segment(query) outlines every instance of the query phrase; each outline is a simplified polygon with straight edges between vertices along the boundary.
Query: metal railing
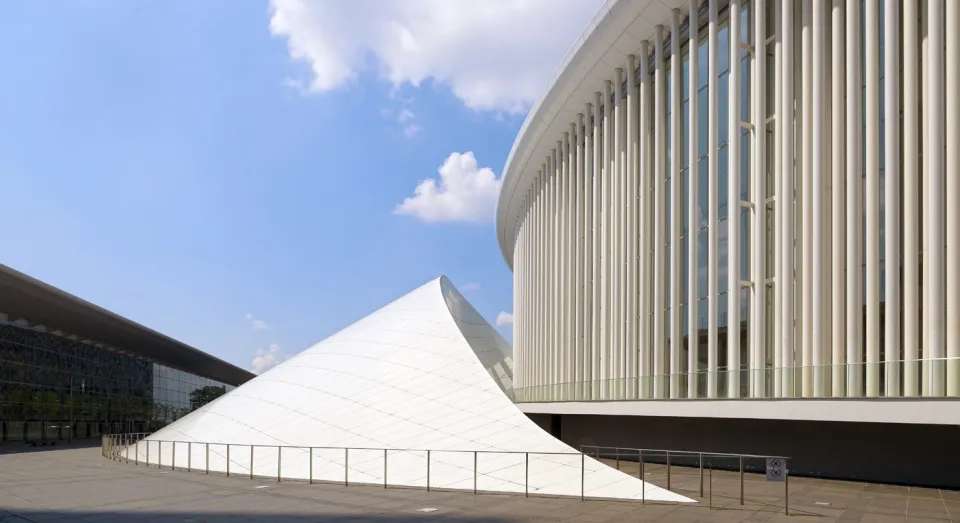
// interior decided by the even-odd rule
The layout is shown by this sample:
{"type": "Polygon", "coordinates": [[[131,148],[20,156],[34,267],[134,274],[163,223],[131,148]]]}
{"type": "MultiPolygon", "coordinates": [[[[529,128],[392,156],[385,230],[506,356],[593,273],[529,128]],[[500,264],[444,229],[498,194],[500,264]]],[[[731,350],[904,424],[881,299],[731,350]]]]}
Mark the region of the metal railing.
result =
{"type": "MultiPolygon", "coordinates": [[[[636,463],[638,468],[637,476],[645,480],[650,473],[645,470],[648,464],[661,465],[665,471],[665,489],[674,490],[673,478],[675,470],[679,467],[681,473],[693,469],[697,471],[697,490],[701,499],[705,498],[705,470],[707,478],[707,498],[711,509],[713,504],[713,470],[736,471],[738,475],[739,493],[739,505],[745,505],[745,473],[766,473],[768,460],[778,460],[782,461],[783,505],[785,513],[789,514],[789,458],[783,456],[689,451],[580,445],[581,452],[598,460],[615,461],[614,467],[618,470],[622,469],[622,463],[636,463]]],[[[691,489],[683,488],[677,490],[686,491],[691,489]]]]}
{"type": "Polygon", "coordinates": [[[581,500],[603,497],[591,494],[591,488],[588,484],[590,474],[603,466],[599,464],[592,470],[584,454],[577,452],[516,452],[479,450],[471,451],[385,448],[255,445],[146,439],[149,433],[106,434],[102,438],[102,456],[113,460],[147,466],[209,473],[222,473],[228,476],[241,474],[252,479],[307,481],[313,483],[335,483],[347,486],[354,484],[407,488],[425,487],[427,491],[444,490],[471,491],[475,494],[488,492],[571,497],[578,494],[581,500]],[[542,482],[531,481],[531,472],[543,477],[549,477],[550,470],[533,470],[538,465],[545,468],[576,467],[579,478],[579,493],[562,492],[538,487],[542,482]],[[390,482],[389,457],[419,455],[423,457],[423,483],[398,481],[390,482]],[[472,480],[472,487],[459,480],[455,489],[450,482],[440,483],[431,477],[433,468],[445,468],[448,474],[451,467],[467,468],[472,480]],[[321,457],[330,462],[332,453],[342,464],[342,476],[336,480],[331,479],[330,468],[320,477],[315,477],[314,457],[321,457]],[[307,453],[305,474],[290,473],[289,469],[304,465],[303,459],[293,458],[284,469],[284,456],[298,451],[307,453]],[[272,451],[276,457],[276,468],[268,475],[263,473],[263,455],[255,455],[262,450],[272,451]],[[371,453],[383,460],[382,477],[372,482],[369,465],[371,453]],[[366,471],[350,463],[353,456],[367,459],[366,471]],[[498,484],[522,486],[523,490],[498,488],[498,484]],[[515,458],[513,463],[503,463],[504,455],[515,458]],[[482,486],[483,479],[492,479],[493,485],[482,486]],[[466,459],[449,459],[452,454],[466,459]],[[211,460],[211,453],[223,461],[211,460]],[[513,469],[513,478],[507,469],[513,469]],[[522,479],[518,476],[522,466],[522,479]],[[325,458],[317,453],[326,453],[325,458]]]}
{"type": "Polygon", "coordinates": [[[935,374],[943,384],[947,376],[960,376],[960,357],[852,363],[837,365],[801,366],[755,369],[750,368],[707,370],[648,376],[540,385],[515,388],[507,393],[515,403],[547,402],[688,399],[846,398],[936,396],[929,388],[935,374]]]}

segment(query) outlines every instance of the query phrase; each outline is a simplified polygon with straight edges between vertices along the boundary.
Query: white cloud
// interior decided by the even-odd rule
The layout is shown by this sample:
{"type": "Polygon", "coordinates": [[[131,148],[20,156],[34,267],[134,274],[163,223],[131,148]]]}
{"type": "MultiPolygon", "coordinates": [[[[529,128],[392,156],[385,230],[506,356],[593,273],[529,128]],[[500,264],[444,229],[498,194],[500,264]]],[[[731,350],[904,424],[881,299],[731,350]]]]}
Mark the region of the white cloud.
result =
{"type": "Polygon", "coordinates": [[[266,350],[262,349],[258,349],[251,365],[252,371],[256,374],[261,374],[280,363],[289,357],[281,352],[280,347],[277,343],[271,343],[266,350]]]}
{"type": "Polygon", "coordinates": [[[501,181],[490,168],[479,168],[473,152],[455,153],[450,154],[438,171],[440,175],[439,181],[432,178],[424,180],[416,186],[414,196],[406,198],[395,210],[396,214],[413,216],[427,222],[445,222],[462,221],[479,223],[492,220],[494,214],[501,181]]]}
{"type": "Polygon", "coordinates": [[[496,326],[501,326],[513,325],[514,317],[512,313],[504,312],[506,311],[502,311],[497,315],[496,322],[496,326]]]}
{"type": "Polygon", "coordinates": [[[272,0],[271,34],[285,39],[290,56],[309,65],[309,79],[286,82],[295,85],[305,85],[310,92],[322,92],[339,88],[353,80],[364,70],[375,68],[381,77],[396,87],[407,85],[418,86],[429,78],[448,86],[456,96],[472,109],[517,112],[525,112],[540,94],[564,55],[601,4],[603,0],[497,0],[475,1],[424,0],[272,0]]]}
{"type": "Polygon", "coordinates": [[[408,138],[412,138],[416,136],[423,129],[419,125],[413,124],[409,124],[404,129],[404,135],[408,138]]]}
{"type": "Polygon", "coordinates": [[[268,330],[272,328],[271,326],[264,321],[256,318],[255,316],[250,313],[246,313],[244,317],[247,322],[250,323],[251,327],[255,330],[268,330]]]}
{"type": "Polygon", "coordinates": [[[475,282],[470,282],[460,286],[460,290],[466,292],[477,290],[480,288],[480,284],[475,282]]]}

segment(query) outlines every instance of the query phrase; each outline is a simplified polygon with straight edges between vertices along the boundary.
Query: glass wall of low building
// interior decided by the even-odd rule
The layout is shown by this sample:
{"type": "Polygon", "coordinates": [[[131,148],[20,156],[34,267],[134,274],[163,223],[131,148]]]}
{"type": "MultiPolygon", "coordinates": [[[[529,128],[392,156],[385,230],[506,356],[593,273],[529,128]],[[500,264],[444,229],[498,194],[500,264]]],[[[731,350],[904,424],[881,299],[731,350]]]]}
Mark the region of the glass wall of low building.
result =
{"type": "Polygon", "coordinates": [[[106,433],[152,431],[186,414],[234,387],[184,371],[81,341],[12,323],[0,322],[0,442],[23,441],[35,443],[93,437],[106,433]]]}

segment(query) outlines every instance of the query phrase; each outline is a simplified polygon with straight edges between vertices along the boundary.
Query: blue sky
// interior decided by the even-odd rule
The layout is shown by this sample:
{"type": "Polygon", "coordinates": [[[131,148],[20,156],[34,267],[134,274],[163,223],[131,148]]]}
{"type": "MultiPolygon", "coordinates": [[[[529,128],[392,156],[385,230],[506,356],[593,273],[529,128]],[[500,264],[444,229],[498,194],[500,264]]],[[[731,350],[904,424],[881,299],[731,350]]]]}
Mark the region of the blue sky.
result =
{"type": "MultiPolygon", "coordinates": [[[[388,14],[408,28],[417,45],[394,57],[379,28],[349,27],[359,15],[341,7],[351,3],[229,0],[144,2],[80,0],[59,2],[6,2],[0,28],[0,176],[2,183],[0,262],[248,369],[256,353],[276,343],[282,356],[294,354],[439,274],[448,274],[489,321],[512,308],[511,274],[501,258],[489,212],[429,220],[393,212],[424,178],[438,178],[438,169],[452,153],[471,153],[498,177],[525,112],[589,16],[580,16],[549,49],[537,48],[507,65],[517,70],[538,69],[515,98],[505,82],[515,71],[493,65],[500,46],[462,42],[458,46],[417,31],[433,26],[423,12],[403,12],[405,5],[388,14]],[[453,70],[434,50],[467,49],[476,68],[453,70]],[[366,38],[339,47],[316,40],[316,35],[330,36],[330,23],[366,38]],[[298,26],[278,29],[277,19],[292,11],[298,26]],[[350,71],[324,83],[326,70],[350,71]],[[310,17],[296,9],[318,9],[310,17]]],[[[463,18],[466,25],[497,24],[463,18]]]]}

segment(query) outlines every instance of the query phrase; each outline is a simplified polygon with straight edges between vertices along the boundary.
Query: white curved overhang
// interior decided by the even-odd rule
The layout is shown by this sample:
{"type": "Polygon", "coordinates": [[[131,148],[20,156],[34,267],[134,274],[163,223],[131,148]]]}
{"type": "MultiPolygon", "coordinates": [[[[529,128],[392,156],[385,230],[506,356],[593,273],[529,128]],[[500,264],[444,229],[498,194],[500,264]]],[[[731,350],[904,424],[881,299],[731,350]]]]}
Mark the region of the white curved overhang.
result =
{"type": "Polygon", "coordinates": [[[546,156],[588,102],[592,102],[595,92],[602,89],[604,80],[613,80],[616,67],[626,68],[627,55],[636,53],[642,40],[652,40],[656,25],[668,26],[672,9],[687,6],[690,0],[607,0],[588,24],[561,63],[552,83],[540,100],[530,110],[513,145],[503,171],[503,179],[497,205],[496,218],[497,236],[501,251],[508,265],[512,268],[514,244],[513,237],[525,191],[535,179],[540,160],[546,156]]]}

